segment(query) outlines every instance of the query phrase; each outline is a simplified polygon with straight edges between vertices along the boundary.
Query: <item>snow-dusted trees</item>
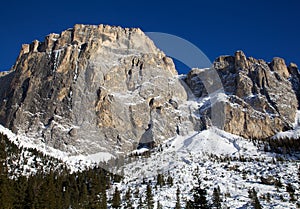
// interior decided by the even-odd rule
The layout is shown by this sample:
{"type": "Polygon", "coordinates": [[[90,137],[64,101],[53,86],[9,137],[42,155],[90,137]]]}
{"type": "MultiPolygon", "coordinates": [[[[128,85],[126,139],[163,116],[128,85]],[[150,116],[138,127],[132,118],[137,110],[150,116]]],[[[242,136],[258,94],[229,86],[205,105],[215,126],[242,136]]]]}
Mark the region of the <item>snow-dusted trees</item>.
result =
{"type": "Polygon", "coordinates": [[[147,186],[146,191],[146,195],[145,206],[146,206],[145,208],[149,209],[153,209],[154,207],[154,202],[153,198],[152,189],[150,183],[148,183],[147,186]]]}
{"type": "Polygon", "coordinates": [[[248,190],[248,195],[251,200],[251,205],[252,205],[254,209],[262,209],[262,207],[257,196],[257,193],[255,189],[253,188],[248,190]]]}
{"type": "Polygon", "coordinates": [[[6,146],[4,137],[1,133],[0,138],[0,206],[2,206],[4,208],[13,208],[13,196],[11,196],[13,193],[12,183],[13,183],[8,177],[8,169],[6,161],[6,156],[7,158],[6,151],[6,146]]]}
{"type": "Polygon", "coordinates": [[[202,209],[208,209],[209,207],[208,202],[206,198],[207,192],[204,188],[201,188],[201,182],[199,178],[198,181],[198,185],[195,186],[192,191],[193,200],[189,200],[187,203],[187,207],[189,208],[202,209]]]}
{"type": "Polygon", "coordinates": [[[213,193],[212,199],[213,203],[212,205],[214,207],[212,208],[221,209],[221,204],[222,200],[220,196],[220,187],[216,187],[218,188],[214,188],[213,193]]]}
{"type": "Polygon", "coordinates": [[[130,188],[129,187],[125,194],[125,207],[130,209],[133,208],[132,201],[131,197],[132,199],[132,193],[130,188]]]}
{"type": "Polygon", "coordinates": [[[114,208],[120,208],[121,206],[121,201],[120,192],[116,186],[113,196],[111,206],[114,208]]]}
{"type": "Polygon", "coordinates": [[[155,208],[159,209],[163,209],[162,204],[161,206],[160,201],[157,201],[157,207],[155,208]]]}
{"type": "Polygon", "coordinates": [[[180,193],[180,188],[178,187],[177,186],[176,195],[176,202],[175,209],[181,209],[180,193]]]}
{"type": "MultiPolygon", "coordinates": [[[[82,208],[107,209],[106,189],[109,187],[110,181],[107,171],[98,167],[93,168],[80,172],[75,172],[71,174],[63,165],[59,171],[53,168],[55,161],[43,155],[37,151],[31,150],[36,157],[34,159],[38,158],[45,164],[47,162],[47,171],[42,167],[36,167],[36,173],[27,177],[21,176],[14,176],[13,180],[11,170],[19,168],[14,166],[18,166],[11,163],[9,170],[6,163],[7,159],[12,156],[19,156],[22,151],[8,140],[6,136],[0,134],[0,208],[46,208],[50,209],[65,208],[82,208]]],[[[111,179],[115,179],[114,175],[110,174],[111,179]]]]}
{"type": "Polygon", "coordinates": [[[157,176],[157,184],[156,185],[161,187],[165,185],[164,175],[159,173],[157,176]]]}

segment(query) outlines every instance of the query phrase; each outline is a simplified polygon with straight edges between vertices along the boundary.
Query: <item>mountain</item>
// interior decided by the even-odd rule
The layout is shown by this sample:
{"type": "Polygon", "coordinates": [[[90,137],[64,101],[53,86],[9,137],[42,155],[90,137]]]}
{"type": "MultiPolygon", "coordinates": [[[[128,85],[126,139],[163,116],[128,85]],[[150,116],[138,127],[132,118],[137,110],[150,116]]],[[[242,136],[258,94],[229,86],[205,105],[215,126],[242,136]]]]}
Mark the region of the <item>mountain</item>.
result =
{"type": "Polygon", "coordinates": [[[153,42],[139,29],[125,29],[118,27],[105,26],[75,25],[74,28],[64,31],[60,34],[51,34],[45,38],[44,42],[35,41],[29,45],[23,45],[22,49],[16,63],[10,73],[2,77],[0,81],[3,87],[0,92],[1,104],[0,123],[15,133],[38,139],[55,148],[75,154],[91,154],[101,152],[127,152],[136,148],[140,141],[146,143],[151,142],[154,137],[158,143],[164,139],[174,136],[178,120],[177,106],[186,100],[187,95],[181,82],[177,77],[177,72],[171,59],[154,46],[153,42]]]}
{"type": "MultiPolygon", "coordinates": [[[[247,58],[243,52],[239,51],[233,56],[222,56],[216,59],[213,66],[220,77],[226,96],[221,100],[213,104],[223,109],[224,117],[224,122],[220,128],[228,132],[248,138],[263,139],[274,135],[279,132],[293,129],[296,114],[299,102],[299,81],[300,75],[297,66],[293,63],[287,66],[282,58],[274,58],[270,64],[262,60],[258,60],[251,57],[247,58]]],[[[193,69],[188,73],[186,81],[194,94],[199,97],[207,94],[201,79],[206,72],[201,69],[193,69]]],[[[207,106],[200,107],[200,111],[205,116],[207,106]]],[[[209,108],[212,104],[208,104],[209,108]]]]}
{"type": "Polygon", "coordinates": [[[28,137],[38,139],[47,145],[72,154],[92,154],[101,152],[113,154],[130,152],[141,144],[159,143],[178,134],[183,135],[195,130],[199,131],[213,125],[210,120],[211,110],[215,105],[224,116],[224,122],[217,128],[248,138],[267,138],[281,131],[292,129],[298,105],[300,75],[295,64],[286,67],[283,59],[275,58],[271,63],[246,57],[241,51],[232,56],[222,56],[216,59],[213,68],[220,75],[225,94],[211,106],[209,98],[201,107],[191,107],[188,102],[201,103],[208,96],[200,77],[209,70],[192,69],[184,79],[178,76],[173,61],[157,48],[154,44],[141,30],[108,26],[76,25],[60,34],[49,34],[43,42],[35,41],[30,45],[24,44],[16,62],[11,70],[0,77],[1,86],[0,93],[0,123],[17,134],[23,134],[28,137]]]}
{"type": "Polygon", "coordinates": [[[275,58],[269,63],[265,61],[246,56],[242,51],[238,51],[232,56],[220,56],[213,63],[212,68],[202,69],[194,68],[186,75],[179,75],[171,58],[167,57],[140,29],[119,27],[104,25],[76,25],[60,34],[49,34],[43,42],[35,41],[30,44],[24,44],[14,66],[9,71],[0,73],[0,132],[7,136],[1,136],[1,153],[7,153],[0,158],[6,167],[0,167],[0,171],[12,179],[17,179],[21,176],[44,175],[50,178],[59,179],[72,174],[71,180],[75,185],[63,182],[62,188],[72,188],[72,192],[76,193],[76,203],[69,203],[70,207],[78,208],[97,202],[97,196],[92,192],[94,177],[99,180],[90,169],[100,170],[97,166],[124,176],[120,179],[115,176],[105,180],[105,184],[101,188],[101,196],[112,198],[106,203],[106,199],[100,203],[111,207],[122,199],[122,207],[126,208],[125,200],[128,189],[136,188],[131,202],[136,207],[143,201],[161,203],[164,208],[174,208],[177,196],[181,196],[181,205],[185,206],[195,200],[194,191],[203,192],[207,190],[208,202],[212,203],[214,189],[222,195],[224,208],[247,208],[259,198],[264,206],[270,208],[295,208],[296,202],[293,198],[300,194],[297,173],[299,168],[300,132],[299,123],[300,75],[297,65],[292,63],[287,66],[282,58],[275,58]],[[83,193],[94,197],[93,201],[85,199],[78,203],[81,197],[77,191],[77,183],[83,193]],[[75,181],[77,175],[82,177],[83,185],[75,181]],[[151,199],[151,189],[156,191],[151,199]],[[177,187],[181,193],[175,196],[177,187]],[[53,178],[52,171],[56,172],[53,178]],[[63,166],[63,172],[59,171],[63,166]]]}

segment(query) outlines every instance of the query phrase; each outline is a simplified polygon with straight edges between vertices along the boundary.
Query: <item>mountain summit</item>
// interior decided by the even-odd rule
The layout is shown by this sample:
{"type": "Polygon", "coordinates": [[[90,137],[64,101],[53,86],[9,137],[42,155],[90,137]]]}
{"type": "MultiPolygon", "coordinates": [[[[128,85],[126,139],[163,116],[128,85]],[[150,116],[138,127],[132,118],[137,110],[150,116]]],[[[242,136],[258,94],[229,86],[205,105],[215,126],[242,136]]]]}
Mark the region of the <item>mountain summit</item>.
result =
{"type": "Polygon", "coordinates": [[[145,146],[152,147],[175,135],[184,135],[210,127],[211,106],[215,106],[222,111],[225,121],[220,128],[228,132],[248,138],[263,139],[274,135],[279,132],[293,129],[300,96],[300,75],[296,65],[292,64],[287,67],[283,59],[276,58],[270,63],[252,58],[248,58],[240,50],[233,56],[222,56],[216,59],[212,69],[193,69],[184,77],[177,74],[173,61],[157,48],[151,40],[139,29],[132,29],[102,25],[75,25],[74,28],[64,31],[60,34],[49,34],[43,42],[35,41],[31,44],[24,44],[15,64],[9,72],[0,74],[0,123],[17,134],[21,134],[55,148],[73,154],[84,154],[107,153],[114,155],[118,153],[127,153],[139,147],[145,146]],[[225,94],[219,95],[218,101],[212,104],[200,78],[204,72],[214,69],[218,74],[222,82],[225,94]]]}
{"type": "Polygon", "coordinates": [[[179,113],[176,109],[187,97],[186,91],[177,76],[173,61],[157,48],[153,43],[141,30],[107,26],[75,25],[74,28],[64,31],[60,34],[51,34],[46,37],[44,42],[35,41],[29,45],[23,45],[19,56],[12,70],[7,74],[1,77],[0,104],[0,123],[19,134],[24,134],[29,137],[38,139],[55,148],[73,153],[93,154],[99,152],[127,152],[136,148],[140,142],[148,143],[154,139],[158,142],[175,135],[179,120],[179,113]]]}
{"type": "MultiPolygon", "coordinates": [[[[300,75],[297,66],[294,64],[286,65],[284,60],[280,58],[274,58],[270,64],[262,60],[258,60],[251,57],[248,59],[242,51],[237,51],[234,56],[221,56],[214,61],[213,68],[217,71],[222,83],[226,97],[213,105],[217,105],[221,108],[225,108],[221,111],[225,114],[224,124],[221,128],[227,132],[242,136],[246,138],[263,139],[274,135],[279,132],[293,129],[294,123],[299,101],[299,84],[300,75]]],[[[186,81],[189,86],[192,90],[194,94],[200,97],[207,94],[200,79],[201,75],[206,72],[198,69],[193,69],[188,73],[186,81]]],[[[207,108],[205,105],[199,110],[207,108]]]]}

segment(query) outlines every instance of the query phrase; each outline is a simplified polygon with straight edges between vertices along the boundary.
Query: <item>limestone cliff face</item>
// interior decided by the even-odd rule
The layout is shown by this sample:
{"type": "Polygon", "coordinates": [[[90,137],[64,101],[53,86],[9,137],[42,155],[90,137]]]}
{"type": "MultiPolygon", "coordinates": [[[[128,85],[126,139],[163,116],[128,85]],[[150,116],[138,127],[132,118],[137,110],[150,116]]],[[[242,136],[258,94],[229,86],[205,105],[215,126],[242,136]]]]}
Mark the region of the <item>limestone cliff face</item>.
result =
{"type": "Polygon", "coordinates": [[[99,152],[108,152],[112,154],[129,152],[140,144],[153,145],[178,134],[184,135],[210,126],[211,104],[215,109],[220,108],[225,120],[221,128],[228,132],[248,138],[265,138],[285,130],[292,128],[300,96],[300,74],[296,65],[292,64],[287,67],[283,59],[276,58],[270,63],[252,58],[248,58],[240,51],[233,56],[222,56],[216,59],[213,66],[219,75],[226,95],[212,104],[206,99],[200,99],[209,96],[201,79],[210,73],[205,69],[192,69],[183,81],[178,76],[172,60],[159,50],[141,30],[107,26],[75,25],[74,28],[64,31],[60,34],[49,34],[43,42],[35,41],[31,44],[24,44],[13,68],[8,72],[0,74],[0,123],[17,133],[43,142],[48,145],[73,154],[91,154],[99,152]]]}
{"type": "Polygon", "coordinates": [[[72,152],[85,153],[91,154],[97,152],[111,150],[125,152],[131,150],[136,147],[138,143],[148,143],[150,139],[159,142],[176,134],[175,128],[179,122],[178,117],[177,105],[185,101],[187,97],[186,92],[177,77],[177,72],[171,59],[165,56],[141,30],[107,26],[74,25],[74,28],[64,31],[60,34],[49,34],[43,42],[34,41],[31,45],[23,45],[16,63],[10,73],[0,77],[1,88],[0,93],[0,123],[17,133],[36,138],[53,147],[72,152]]]}
{"type": "MultiPolygon", "coordinates": [[[[297,95],[299,95],[299,73],[296,65],[292,64],[288,68],[282,58],[275,58],[269,64],[262,60],[257,60],[253,58],[246,58],[243,52],[239,51],[233,56],[222,56],[216,59],[214,63],[214,68],[218,73],[222,81],[225,93],[227,95],[226,99],[218,101],[223,105],[218,104],[224,109],[225,119],[223,130],[248,138],[265,138],[273,135],[278,132],[291,129],[294,122],[298,104],[297,95]]],[[[207,94],[205,90],[202,82],[199,78],[204,70],[194,69],[187,76],[187,82],[190,87],[196,96],[202,96],[207,94]]]]}

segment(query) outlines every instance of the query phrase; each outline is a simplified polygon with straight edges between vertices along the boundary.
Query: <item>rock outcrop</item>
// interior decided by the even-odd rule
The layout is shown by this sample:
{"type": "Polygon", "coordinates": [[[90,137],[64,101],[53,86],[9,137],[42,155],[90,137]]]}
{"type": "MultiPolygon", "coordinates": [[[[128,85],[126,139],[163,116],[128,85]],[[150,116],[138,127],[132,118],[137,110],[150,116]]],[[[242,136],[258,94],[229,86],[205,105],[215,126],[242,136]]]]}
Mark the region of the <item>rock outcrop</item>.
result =
{"type": "Polygon", "coordinates": [[[23,45],[16,63],[10,73],[0,77],[1,88],[0,93],[0,123],[17,133],[38,139],[53,147],[70,152],[91,154],[102,151],[126,152],[136,148],[139,143],[146,144],[151,140],[157,143],[176,134],[176,128],[179,122],[178,118],[179,114],[176,106],[186,100],[187,96],[185,90],[177,76],[173,61],[157,48],[153,43],[141,30],[107,26],[75,25],[74,28],[64,31],[60,34],[49,34],[43,42],[35,41],[29,45],[23,45]]]}
{"type": "MultiPolygon", "coordinates": [[[[239,51],[233,56],[222,56],[216,59],[214,63],[214,68],[218,73],[222,81],[226,97],[220,100],[214,105],[218,105],[222,108],[225,115],[225,122],[223,127],[219,127],[226,131],[235,134],[248,138],[255,138],[259,139],[271,136],[278,132],[287,130],[292,128],[298,106],[297,94],[299,96],[299,73],[296,65],[292,65],[287,67],[283,59],[279,58],[274,58],[272,62],[269,64],[262,60],[258,60],[253,58],[246,58],[243,52],[239,51]]],[[[193,69],[187,76],[186,82],[197,97],[207,94],[200,79],[203,70],[193,69]]],[[[207,113],[202,111],[204,115],[207,113]]]]}
{"type": "Polygon", "coordinates": [[[60,34],[49,34],[43,42],[35,41],[30,44],[24,44],[15,65],[9,72],[0,74],[0,123],[14,132],[39,140],[50,146],[74,154],[91,154],[101,152],[107,152],[111,154],[126,153],[140,146],[152,146],[178,134],[182,135],[201,130],[211,125],[210,115],[214,114],[213,110],[220,110],[215,119],[225,120],[217,126],[231,133],[248,138],[265,138],[292,128],[300,97],[300,74],[296,65],[292,64],[287,67],[283,59],[275,58],[271,63],[246,57],[240,50],[233,56],[220,56],[213,64],[214,75],[207,69],[192,69],[183,81],[177,74],[173,61],[157,48],[154,44],[141,30],[107,26],[75,25],[74,28],[64,31],[60,34]],[[223,86],[224,94],[218,92],[216,101],[207,99],[210,95],[219,85],[223,86]],[[221,80],[215,88],[207,88],[208,84],[214,86],[212,77],[218,74],[221,80]]]}

